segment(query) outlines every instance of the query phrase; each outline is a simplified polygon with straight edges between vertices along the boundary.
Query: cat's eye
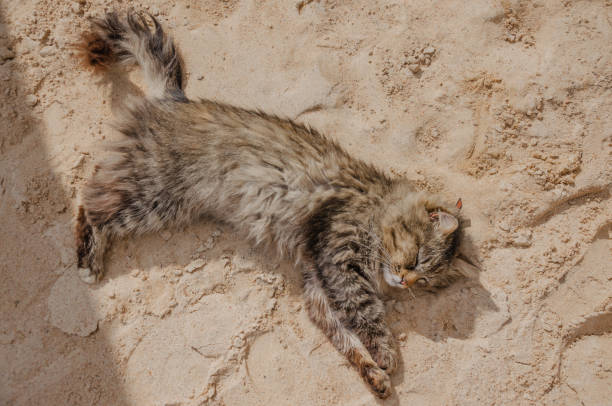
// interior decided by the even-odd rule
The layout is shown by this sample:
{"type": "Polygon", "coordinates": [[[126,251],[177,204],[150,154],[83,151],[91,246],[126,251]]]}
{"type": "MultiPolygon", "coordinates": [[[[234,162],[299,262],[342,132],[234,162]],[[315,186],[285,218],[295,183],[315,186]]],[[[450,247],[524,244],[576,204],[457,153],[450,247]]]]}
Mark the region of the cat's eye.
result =
{"type": "Polygon", "coordinates": [[[422,286],[426,286],[428,285],[428,281],[424,278],[420,278],[416,281],[417,285],[422,286]]]}
{"type": "Polygon", "coordinates": [[[431,257],[428,257],[423,260],[421,260],[420,259],[419,264],[427,264],[429,261],[430,263],[431,257]]]}

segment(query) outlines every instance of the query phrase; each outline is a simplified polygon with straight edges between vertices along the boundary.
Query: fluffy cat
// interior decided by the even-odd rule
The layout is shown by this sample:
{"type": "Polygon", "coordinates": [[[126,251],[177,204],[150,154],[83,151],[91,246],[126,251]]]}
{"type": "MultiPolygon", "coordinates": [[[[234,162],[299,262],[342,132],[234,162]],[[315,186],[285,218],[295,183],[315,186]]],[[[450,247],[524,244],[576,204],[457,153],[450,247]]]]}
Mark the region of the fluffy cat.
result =
{"type": "Polygon", "coordinates": [[[418,192],[404,179],[392,179],[371,165],[353,158],[335,142],[315,130],[287,119],[208,100],[189,101],[182,90],[183,72],[177,50],[156,19],[138,14],[129,14],[125,19],[112,13],[92,22],[92,31],[84,36],[84,51],[88,64],[101,71],[120,65],[136,64],[143,68],[148,95],[128,104],[118,127],[125,137],[116,145],[111,158],[100,163],[84,188],[77,218],[77,250],[79,273],[84,282],[93,283],[102,278],[104,254],[110,241],[123,236],[156,231],[164,227],[190,223],[205,214],[214,216],[242,230],[256,243],[275,245],[280,253],[295,260],[303,275],[305,295],[310,317],[328,336],[338,350],[348,358],[379,397],[387,397],[391,391],[389,375],[397,366],[398,358],[385,317],[381,296],[387,287],[408,288],[413,285],[431,288],[446,286],[458,275],[451,263],[456,253],[460,230],[458,207],[430,194],[418,192]]]}

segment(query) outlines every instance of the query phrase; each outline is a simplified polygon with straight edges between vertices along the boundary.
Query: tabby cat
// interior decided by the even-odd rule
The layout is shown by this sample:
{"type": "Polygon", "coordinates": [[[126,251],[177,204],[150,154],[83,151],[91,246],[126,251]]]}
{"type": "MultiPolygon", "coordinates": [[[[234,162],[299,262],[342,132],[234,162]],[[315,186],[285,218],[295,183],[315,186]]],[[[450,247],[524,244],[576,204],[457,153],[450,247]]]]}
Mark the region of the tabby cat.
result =
{"type": "Polygon", "coordinates": [[[255,243],[275,245],[281,254],[296,261],[303,275],[305,295],[310,317],[328,336],[337,349],[348,358],[379,397],[387,397],[391,391],[389,375],[397,366],[398,356],[385,320],[385,310],[381,297],[385,289],[419,287],[432,288],[446,286],[458,275],[451,263],[458,247],[460,227],[458,208],[436,196],[417,191],[404,179],[393,179],[371,165],[352,157],[335,142],[313,129],[284,118],[208,100],[189,100],[183,91],[182,63],[173,42],[154,17],[135,13],[122,17],[111,13],[92,22],[91,31],[83,36],[83,51],[88,64],[100,72],[117,67],[138,64],[144,72],[147,96],[128,102],[118,128],[125,136],[114,148],[111,158],[100,163],[84,188],[77,218],[77,250],[79,274],[85,282],[92,283],[102,278],[104,255],[110,241],[123,236],[157,231],[164,227],[188,224],[203,215],[212,215],[244,231],[255,243]]]}

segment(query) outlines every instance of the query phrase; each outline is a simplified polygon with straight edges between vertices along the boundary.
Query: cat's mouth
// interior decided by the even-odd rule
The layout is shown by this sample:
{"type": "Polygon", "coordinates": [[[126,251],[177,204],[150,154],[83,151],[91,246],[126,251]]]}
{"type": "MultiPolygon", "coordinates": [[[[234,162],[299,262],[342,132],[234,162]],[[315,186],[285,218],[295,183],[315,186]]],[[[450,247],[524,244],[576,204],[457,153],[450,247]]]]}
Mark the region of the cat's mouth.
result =
{"type": "Polygon", "coordinates": [[[430,284],[428,278],[416,272],[409,272],[405,274],[401,277],[390,270],[392,269],[386,266],[383,269],[383,275],[386,282],[390,286],[404,289],[409,288],[416,284],[416,285],[421,286],[426,286],[430,284]]]}
{"type": "Polygon", "coordinates": [[[415,285],[422,287],[426,287],[430,285],[429,278],[416,272],[408,272],[402,276],[400,276],[389,269],[386,265],[383,269],[383,276],[388,285],[397,288],[403,289],[407,289],[415,285]]]}
{"type": "Polygon", "coordinates": [[[390,286],[400,288],[405,288],[405,287],[402,283],[402,278],[398,275],[391,271],[390,267],[386,265],[383,268],[383,276],[386,283],[390,286]]]}
{"type": "Polygon", "coordinates": [[[401,280],[400,284],[406,287],[411,287],[421,279],[424,279],[418,273],[414,272],[409,272],[405,274],[401,280]]]}
{"type": "Polygon", "coordinates": [[[429,278],[423,275],[416,272],[410,272],[404,276],[401,281],[401,284],[406,287],[410,287],[416,284],[417,286],[424,287],[431,285],[429,278]]]}

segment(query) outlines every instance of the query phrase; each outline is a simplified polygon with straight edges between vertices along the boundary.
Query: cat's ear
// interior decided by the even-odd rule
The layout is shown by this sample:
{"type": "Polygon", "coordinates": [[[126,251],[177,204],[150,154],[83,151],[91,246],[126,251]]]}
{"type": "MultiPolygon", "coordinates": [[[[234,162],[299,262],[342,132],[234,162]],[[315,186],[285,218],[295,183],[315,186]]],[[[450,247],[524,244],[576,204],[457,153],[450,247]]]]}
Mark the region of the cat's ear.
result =
{"type": "Polygon", "coordinates": [[[449,235],[457,229],[459,225],[457,218],[445,212],[441,211],[437,211],[430,214],[430,219],[436,223],[438,231],[444,236],[449,235]]]}

